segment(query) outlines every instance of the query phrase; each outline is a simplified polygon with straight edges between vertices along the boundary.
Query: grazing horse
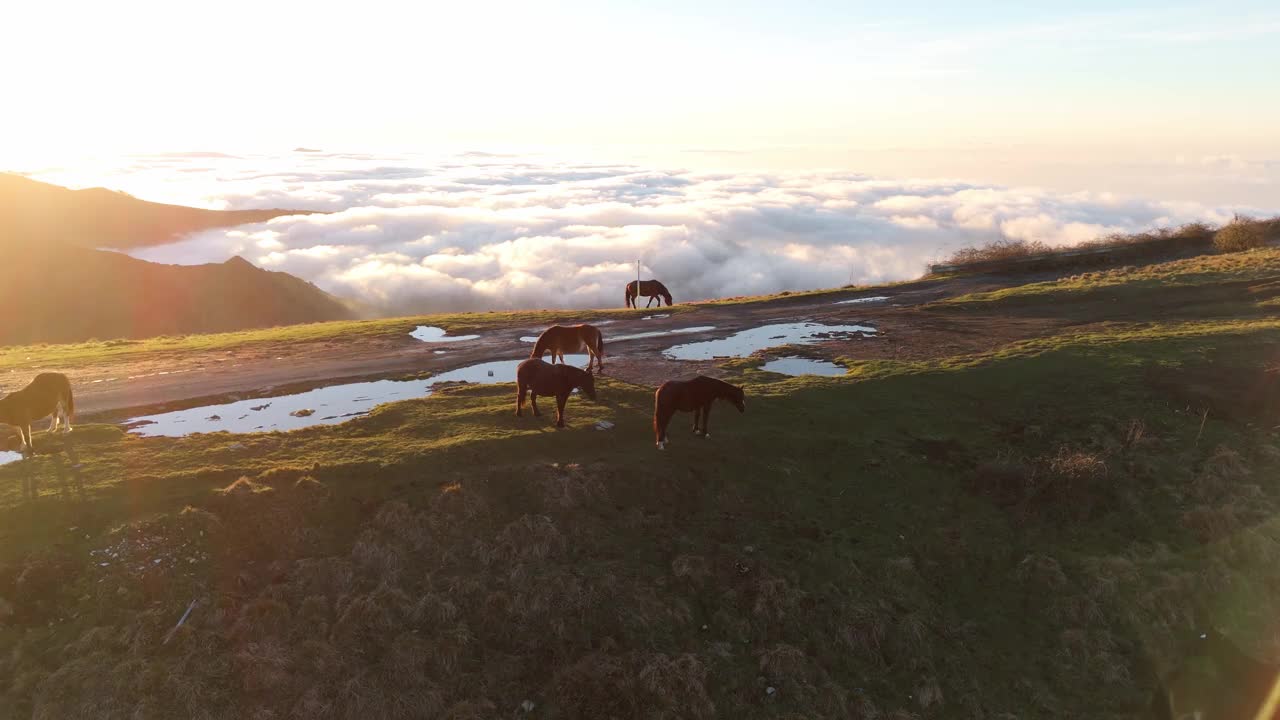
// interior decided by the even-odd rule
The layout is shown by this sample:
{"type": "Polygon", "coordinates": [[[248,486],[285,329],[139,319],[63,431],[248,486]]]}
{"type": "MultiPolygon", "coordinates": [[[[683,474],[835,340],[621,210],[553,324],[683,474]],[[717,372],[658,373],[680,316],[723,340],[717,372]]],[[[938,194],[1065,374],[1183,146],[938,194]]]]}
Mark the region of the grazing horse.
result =
{"type": "MultiPolygon", "coordinates": [[[[648,280],[644,281],[632,281],[626,286],[625,293],[626,307],[632,308],[638,307],[636,300],[640,295],[648,297],[646,308],[656,299],[660,297],[665,300],[668,306],[673,305],[672,297],[670,293],[662,283],[656,280],[648,280]]],[[[658,299],[658,307],[662,307],[662,300],[658,299]]]]}
{"type": "Polygon", "coordinates": [[[520,363],[517,369],[517,416],[523,416],[522,410],[526,394],[531,394],[531,404],[534,416],[540,416],[536,400],[539,394],[555,396],[557,403],[557,418],[556,427],[564,427],[564,411],[567,399],[574,389],[580,389],[593,402],[596,398],[593,376],[589,370],[584,370],[563,364],[553,365],[539,359],[531,358],[520,363]]]}
{"type": "Polygon", "coordinates": [[[29,385],[0,399],[0,423],[18,427],[23,452],[33,450],[31,423],[47,416],[53,415],[49,433],[62,426],[64,432],[71,432],[71,419],[74,413],[74,401],[70,383],[67,377],[60,373],[41,373],[35,377],[29,385]]]}
{"type": "Polygon", "coordinates": [[[655,394],[654,429],[657,449],[664,449],[667,441],[667,427],[676,410],[694,413],[693,429],[695,434],[700,432],[706,438],[710,438],[708,427],[709,413],[713,400],[723,399],[732,403],[741,412],[745,412],[745,396],[742,388],[714,378],[700,375],[688,381],[667,381],[660,386],[655,394]]]}
{"type": "Polygon", "coordinates": [[[1196,628],[1180,648],[1183,659],[1208,658],[1216,671],[1202,678],[1185,665],[1169,677],[1162,680],[1154,692],[1145,717],[1161,720],[1173,720],[1181,718],[1245,718],[1249,720],[1280,720],[1280,667],[1251,657],[1217,629],[1204,609],[1196,608],[1196,628]]]}
{"type": "Polygon", "coordinates": [[[541,359],[549,350],[553,365],[557,357],[564,363],[564,354],[580,352],[585,349],[590,354],[587,370],[591,370],[591,359],[594,358],[600,372],[603,372],[602,358],[604,353],[604,343],[602,333],[595,327],[586,323],[570,326],[554,325],[543,332],[539,337],[529,358],[541,359]]]}

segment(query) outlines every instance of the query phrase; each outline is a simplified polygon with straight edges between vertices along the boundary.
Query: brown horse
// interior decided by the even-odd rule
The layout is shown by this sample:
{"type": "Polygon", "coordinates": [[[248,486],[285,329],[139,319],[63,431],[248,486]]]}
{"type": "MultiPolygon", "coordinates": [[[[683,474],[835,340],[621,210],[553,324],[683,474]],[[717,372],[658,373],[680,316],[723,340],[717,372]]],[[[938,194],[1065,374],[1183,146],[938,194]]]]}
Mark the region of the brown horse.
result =
{"type": "Polygon", "coordinates": [[[741,412],[745,412],[745,397],[743,388],[709,377],[700,375],[688,381],[667,381],[660,386],[655,394],[654,429],[657,449],[664,449],[667,441],[667,427],[676,410],[694,413],[693,429],[695,434],[700,432],[706,438],[710,438],[708,427],[709,413],[713,401],[719,398],[731,402],[741,412]]]}
{"type": "Polygon", "coordinates": [[[604,353],[604,343],[602,333],[595,327],[586,323],[570,326],[554,325],[543,332],[539,337],[529,358],[541,359],[549,350],[553,364],[557,357],[564,363],[564,353],[579,353],[585,349],[590,354],[587,370],[591,370],[591,358],[595,360],[598,371],[603,372],[602,358],[604,353]]]}
{"type": "Polygon", "coordinates": [[[589,370],[584,370],[563,364],[553,365],[542,360],[532,358],[521,362],[517,369],[517,416],[524,416],[522,411],[526,393],[531,394],[531,404],[534,416],[540,416],[536,400],[539,394],[555,396],[557,403],[557,427],[564,427],[564,409],[568,398],[574,389],[580,389],[593,402],[596,398],[593,376],[589,370]]]}
{"type": "Polygon", "coordinates": [[[18,427],[23,452],[33,450],[31,423],[48,416],[53,415],[49,432],[56,431],[61,423],[66,433],[71,431],[71,419],[74,413],[74,401],[70,383],[67,377],[60,373],[41,373],[27,386],[0,399],[0,423],[18,427]]]}
{"type": "MultiPolygon", "coordinates": [[[[644,281],[632,281],[626,286],[625,295],[626,307],[631,308],[638,307],[636,300],[639,296],[648,296],[647,309],[655,299],[660,297],[665,300],[668,306],[673,305],[672,297],[670,293],[662,283],[656,280],[648,280],[644,281]]],[[[662,300],[658,299],[658,307],[662,307],[662,300]]]]}

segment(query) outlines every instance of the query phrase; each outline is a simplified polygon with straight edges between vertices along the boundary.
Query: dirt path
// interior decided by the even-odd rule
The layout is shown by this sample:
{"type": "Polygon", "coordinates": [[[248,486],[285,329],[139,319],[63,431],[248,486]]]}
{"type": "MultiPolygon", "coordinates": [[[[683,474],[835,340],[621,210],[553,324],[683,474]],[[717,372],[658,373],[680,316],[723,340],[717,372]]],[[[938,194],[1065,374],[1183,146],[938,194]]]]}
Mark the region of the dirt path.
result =
{"type": "MultiPolygon", "coordinates": [[[[1053,323],[1034,319],[992,320],[921,311],[918,306],[947,297],[1010,284],[1009,279],[985,276],[946,280],[927,280],[878,290],[780,298],[766,302],[700,306],[696,310],[664,318],[659,310],[637,312],[634,318],[604,323],[607,374],[629,381],[654,386],[666,379],[715,372],[715,362],[676,361],[665,358],[661,351],[676,344],[725,337],[737,331],[766,324],[805,321],[873,325],[880,332],[876,338],[829,341],[814,346],[815,353],[831,357],[915,359],[973,352],[1052,331],[1053,323]],[[609,340],[624,335],[680,329],[697,326],[715,326],[706,332],[627,340],[609,340]],[[874,295],[889,295],[887,301],[843,304],[839,301],[874,295]]],[[[234,350],[155,355],[142,360],[108,362],[66,369],[77,386],[78,417],[87,421],[115,421],[136,413],[194,405],[201,399],[269,394],[281,386],[302,387],[349,379],[370,379],[439,372],[476,363],[527,356],[531,346],[519,337],[538,334],[542,328],[515,326],[481,331],[479,339],[446,343],[423,343],[409,336],[257,346],[234,350]]]]}

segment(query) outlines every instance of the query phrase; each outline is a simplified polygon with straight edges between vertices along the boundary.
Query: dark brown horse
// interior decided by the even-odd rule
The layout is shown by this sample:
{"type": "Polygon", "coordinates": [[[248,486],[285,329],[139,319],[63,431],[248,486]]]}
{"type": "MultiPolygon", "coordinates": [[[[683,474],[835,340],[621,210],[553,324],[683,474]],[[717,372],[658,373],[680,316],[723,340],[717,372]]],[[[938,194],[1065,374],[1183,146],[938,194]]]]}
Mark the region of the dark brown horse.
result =
{"type": "Polygon", "coordinates": [[[71,419],[74,414],[74,401],[70,383],[67,377],[60,373],[40,373],[27,386],[0,399],[0,423],[18,427],[23,452],[33,449],[31,424],[52,414],[52,422],[48,432],[56,431],[61,423],[64,432],[71,432],[71,419]]]}
{"type": "Polygon", "coordinates": [[[586,351],[590,355],[587,370],[591,368],[591,358],[595,360],[598,370],[603,371],[602,359],[604,352],[603,334],[595,327],[587,324],[581,324],[570,326],[554,325],[543,332],[539,337],[529,358],[541,359],[547,352],[551,352],[551,358],[553,365],[557,357],[564,363],[564,354],[586,351]]]}
{"type": "MultiPolygon", "coordinates": [[[[648,296],[647,309],[655,299],[660,297],[665,300],[668,306],[673,305],[672,297],[670,293],[662,283],[656,280],[648,280],[644,281],[631,281],[626,287],[625,293],[626,307],[631,308],[638,307],[636,300],[639,296],[648,296]]],[[[661,298],[658,302],[658,307],[662,306],[661,298]]]]}
{"type": "Polygon", "coordinates": [[[593,402],[596,398],[593,376],[590,371],[562,364],[554,365],[541,360],[532,358],[521,362],[517,369],[517,416],[521,416],[526,393],[531,395],[531,404],[534,416],[541,416],[536,401],[539,395],[555,396],[557,403],[557,427],[564,427],[564,411],[567,399],[574,389],[579,389],[593,402]]]}
{"type": "Polygon", "coordinates": [[[714,378],[700,375],[688,381],[667,381],[660,386],[655,394],[654,429],[657,449],[664,449],[667,441],[667,427],[675,411],[694,412],[693,433],[700,433],[706,438],[710,438],[708,424],[710,408],[715,399],[729,400],[741,412],[745,412],[745,396],[742,388],[714,378]]]}
{"type": "Polygon", "coordinates": [[[1179,648],[1183,660],[1198,659],[1196,664],[1185,663],[1168,677],[1161,680],[1153,695],[1146,717],[1162,720],[1174,720],[1178,718],[1241,718],[1249,720],[1280,720],[1280,667],[1257,660],[1244,652],[1231,640],[1219,631],[1204,608],[1195,608],[1196,626],[1179,648]],[[1213,673],[1204,673],[1204,660],[1213,667],[1213,673]]]}

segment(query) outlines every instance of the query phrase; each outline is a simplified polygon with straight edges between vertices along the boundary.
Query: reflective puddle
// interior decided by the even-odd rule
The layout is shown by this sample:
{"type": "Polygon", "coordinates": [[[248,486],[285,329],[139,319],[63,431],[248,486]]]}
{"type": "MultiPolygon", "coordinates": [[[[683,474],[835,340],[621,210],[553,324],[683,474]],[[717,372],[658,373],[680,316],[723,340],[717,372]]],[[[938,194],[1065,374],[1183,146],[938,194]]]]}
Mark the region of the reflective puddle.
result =
{"type": "Polygon", "coordinates": [[[659,319],[665,318],[669,318],[671,314],[657,314],[653,315],[645,316],[640,319],[644,320],[659,319]]]}
{"type": "Polygon", "coordinates": [[[834,377],[846,375],[847,368],[827,361],[796,357],[783,357],[765,363],[761,369],[766,371],[793,376],[813,375],[834,377]]]}
{"type": "MultiPolygon", "coordinates": [[[[436,385],[455,382],[485,384],[514,382],[516,370],[523,358],[483,363],[453,370],[423,380],[401,381],[386,380],[329,386],[291,395],[251,399],[133,418],[123,424],[133,433],[144,436],[180,437],[196,433],[219,432],[244,433],[294,430],[313,426],[338,424],[367,413],[377,406],[385,403],[428,396],[436,385]]],[[[567,363],[581,367],[587,362],[587,355],[567,355],[567,363]]]]}
{"type": "Polygon", "coordinates": [[[884,301],[890,299],[889,296],[873,296],[871,297],[867,297],[844,300],[835,302],[834,304],[852,304],[884,301]]]}
{"type": "Polygon", "coordinates": [[[22,455],[18,452],[6,451],[0,451],[0,465],[14,462],[22,459],[22,455]]]}
{"type": "Polygon", "coordinates": [[[430,343],[443,342],[454,342],[478,339],[480,335],[448,336],[445,330],[441,328],[433,326],[419,326],[409,334],[417,340],[430,343]]]}
{"type": "Polygon", "coordinates": [[[679,345],[667,349],[663,354],[670,358],[681,360],[708,360],[718,358],[733,358],[746,357],[759,350],[791,344],[811,344],[825,340],[850,338],[860,334],[864,336],[874,335],[876,331],[873,327],[857,325],[828,325],[807,322],[768,325],[741,331],[727,338],[679,345]]]}
{"type": "MultiPolygon", "coordinates": [[[[717,326],[694,326],[685,328],[678,328],[661,331],[654,331],[625,335],[605,337],[606,346],[612,342],[617,342],[683,334],[694,334],[714,330],[717,326]]],[[[529,343],[536,343],[538,336],[522,336],[519,341],[529,343]]]]}
{"type": "Polygon", "coordinates": [[[615,342],[683,334],[692,334],[711,331],[716,329],[716,326],[692,326],[694,327],[679,328],[663,331],[655,331],[639,333],[608,338],[606,338],[606,342],[615,342]]]}

